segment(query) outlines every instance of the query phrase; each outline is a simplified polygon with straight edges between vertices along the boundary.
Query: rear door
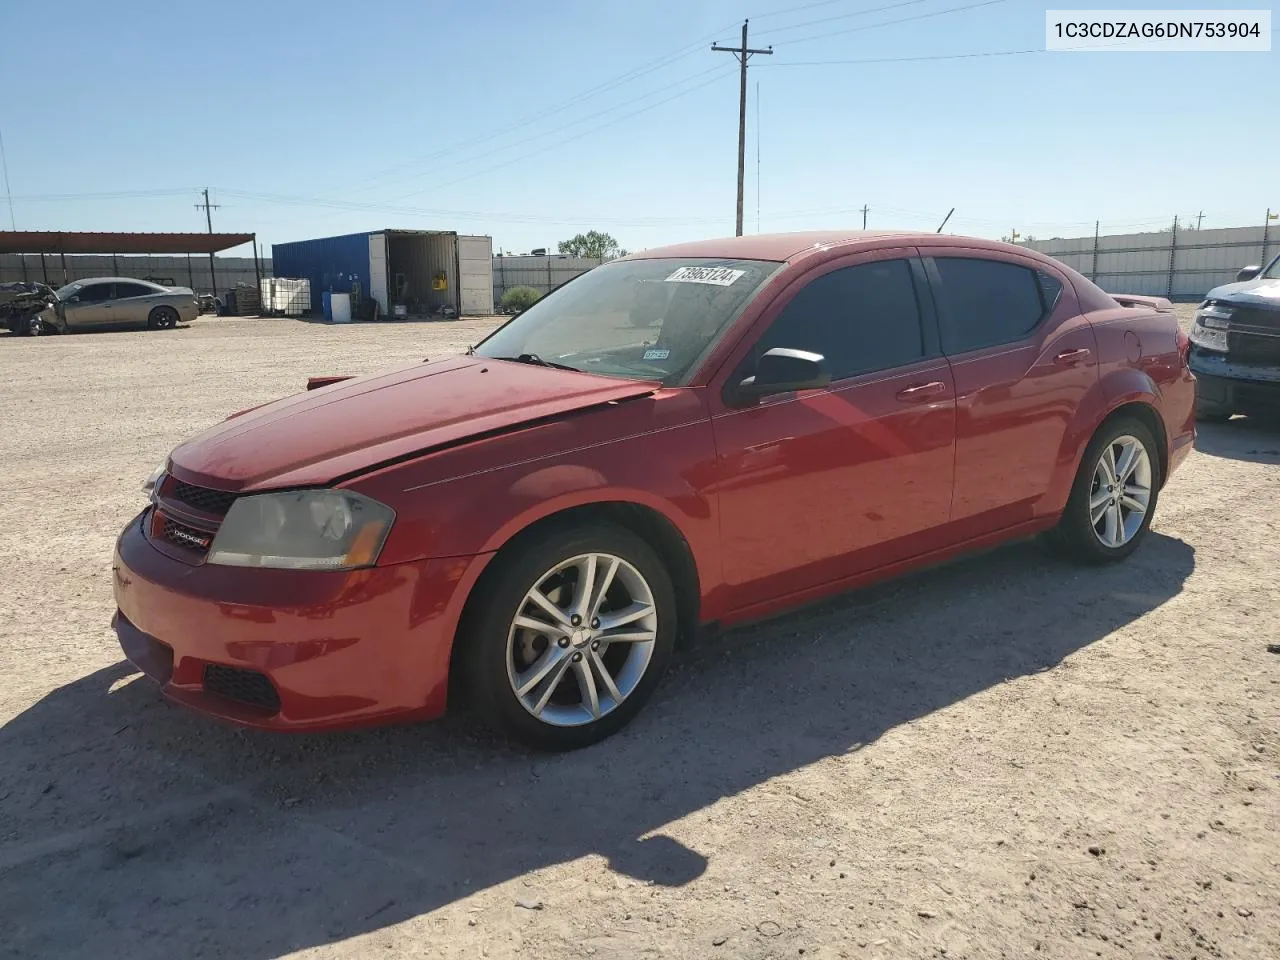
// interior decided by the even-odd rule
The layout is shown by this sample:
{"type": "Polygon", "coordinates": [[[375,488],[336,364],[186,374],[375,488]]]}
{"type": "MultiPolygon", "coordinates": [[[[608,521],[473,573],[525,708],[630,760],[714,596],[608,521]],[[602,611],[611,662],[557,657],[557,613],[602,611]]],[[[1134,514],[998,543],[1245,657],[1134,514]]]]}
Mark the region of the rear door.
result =
{"type": "Polygon", "coordinates": [[[942,348],[950,360],[956,388],[956,464],[952,516],[959,539],[1009,527],[1043,514],[1048,509],[1042,502],[1052,478],[1068,424],[1098,375],[1097,348],[1092,328],[1080,313],[1067,276],[1031,258],[984,250],[930,247],[925,262],[937,302],[942,348]]]}
{"type": "Polygon", "coordinates": [[[109,311],[112,323],[146,324],[151,309],[160,302],[162,296],[159,291],[140,283],[118,282],[114,285],[114,297],[109,311]]]}
{"type": "Polygon", "coordinates": [[[69,328],[87,328],[100,327],[110,323],[114,285],[110,282],[89,283],[79,289],[70,300],[64,303],[64,315],[69,328]]]}
{"type": "Polygon", "coordinates": [[[895,249],[844,257],[793,284],[761,318],[767,327],[732,368],[731,384],[752,373],[757,356],[774,347],[793,347],[824,355],[834,378],[828,388],[767,397],[757,405],[736,409],[713,397],[713,427],[718,453],[716,489],[721,518],[724,573],[733,607],[741,608],[815,587],[932,548],[937,530],[946,524],[950,510],[954,446],[954,392],[949,368],[939,349],[923,272],[913,249],[895,249]]]}

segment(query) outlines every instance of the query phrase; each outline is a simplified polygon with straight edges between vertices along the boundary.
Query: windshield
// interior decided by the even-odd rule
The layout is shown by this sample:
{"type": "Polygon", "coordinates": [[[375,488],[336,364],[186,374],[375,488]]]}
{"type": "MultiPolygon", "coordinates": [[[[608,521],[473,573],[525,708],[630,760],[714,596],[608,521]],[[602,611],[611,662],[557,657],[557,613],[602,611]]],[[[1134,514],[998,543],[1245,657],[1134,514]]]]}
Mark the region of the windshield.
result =
{"type": "Polygon", "coordinates": [[[783,264],[770,261],[694,258],[615,261],[601,266],[565,284],[510,321],[475,348],[476,356],[544,362],[595,374],[678,383],[691,374],[708,349],[763,285],[783,264]]]}
{"type": "Polygon", "coordinates": [[[1280,279],[1280,256],[1277,256],[1270,264],[1260,275],[1263,279],[1280,279]]]}
{"type": "Polygon", "coordinates": [[[83,285],[81,282],[74,282],[56,290],[56,295],[60,300],[64,300],[76,294],[83,285]]]}

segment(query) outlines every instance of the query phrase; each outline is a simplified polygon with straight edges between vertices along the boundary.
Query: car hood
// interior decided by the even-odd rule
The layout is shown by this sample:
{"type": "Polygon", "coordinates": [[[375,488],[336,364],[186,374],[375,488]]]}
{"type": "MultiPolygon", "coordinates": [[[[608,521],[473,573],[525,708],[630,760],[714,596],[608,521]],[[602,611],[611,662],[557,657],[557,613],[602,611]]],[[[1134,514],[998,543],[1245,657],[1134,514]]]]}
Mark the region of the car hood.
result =
{"type": "Polygon", "coordinates": [[[1206,299],[1214,299],[1280,309],[1280,279],[1255,279],[1247,281],[1230,283],[1214,288],[1206,295],[1206,299]]]}
{"type": "Polygon", "coordinates": [[[536,421],[651,393],[658,388],[657,382],[628,380],[511,362],[464,356],[406,365],[384,373],[346,380],[257,407],[227,420],[172,451],[169,471],[185,482],[233,491],[327,484],[386,463],[536,421]]]}

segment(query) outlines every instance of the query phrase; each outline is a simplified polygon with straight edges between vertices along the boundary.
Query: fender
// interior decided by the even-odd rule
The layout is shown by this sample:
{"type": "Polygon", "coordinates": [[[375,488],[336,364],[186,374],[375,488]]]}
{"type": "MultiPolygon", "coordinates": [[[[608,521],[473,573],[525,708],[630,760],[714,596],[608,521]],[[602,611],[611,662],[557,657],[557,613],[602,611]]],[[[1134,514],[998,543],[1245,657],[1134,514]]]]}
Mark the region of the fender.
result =
{"type": "Polygon", "coordinates": [[[390,505],[398,515],[380,558],[380,564],[478,555],[495,552],[526,527],[566,510],[601,503],[635,504],[665,518],[686,541],[704,590],[720,582],[718,524],[714,495],[705,489],[715,472],[715,446],[699,395],[681,390],[678,395],[645,399],[592,412],[571,421],[549,422],[501,436],[490,437],[360,477],[342,484],[390,505]]]}
{"type": "Polygon", "coordinates": [[[1159,410],[1159,388],[1144,371],[1128,367],[1115,367],[1103,373],[1083,398],[1066,430],[1056,460],[1054,472],[1048,489],[1037,505],[1036,514],[1042,516],[1059,514],[1065,507],[1085,449],[1098,428],[1114,411],[1128,403],[1141,402],[1159,410]]]}

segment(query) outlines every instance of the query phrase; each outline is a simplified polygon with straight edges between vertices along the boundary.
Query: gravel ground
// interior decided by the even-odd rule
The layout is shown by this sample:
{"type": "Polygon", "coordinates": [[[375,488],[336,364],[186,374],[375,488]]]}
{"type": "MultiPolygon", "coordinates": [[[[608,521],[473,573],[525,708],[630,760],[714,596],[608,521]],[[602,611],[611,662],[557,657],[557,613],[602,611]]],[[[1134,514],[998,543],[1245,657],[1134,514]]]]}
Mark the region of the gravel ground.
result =
{"type": "Polygon", "coordinates": [[[288,321],[200,320],[185,330],[24,339],[0,336],[0,572],[0,957],[370,957],[709,958],[1280,957],[1280,659],[1265,648],[1280,638],[1280,427],[1240,419],[1203,430],[1197,450],[1164,493],[1150,540],[1119,569],[1078,569],[1019,544],[728,635],[683,657],[648,709],[620,737],[570,756],[532,756],[474,733],[464,720],[338,736],[281,737],[236,731],[167,704],[121,660],[112,632],[109,560],[114,534],[143,503],[138,484],[178,441],[238,409],[298,389],[308,374],[365,372],[406,359],[461,349],[488,328],[488,321],[337,327],[288,321]]]}

